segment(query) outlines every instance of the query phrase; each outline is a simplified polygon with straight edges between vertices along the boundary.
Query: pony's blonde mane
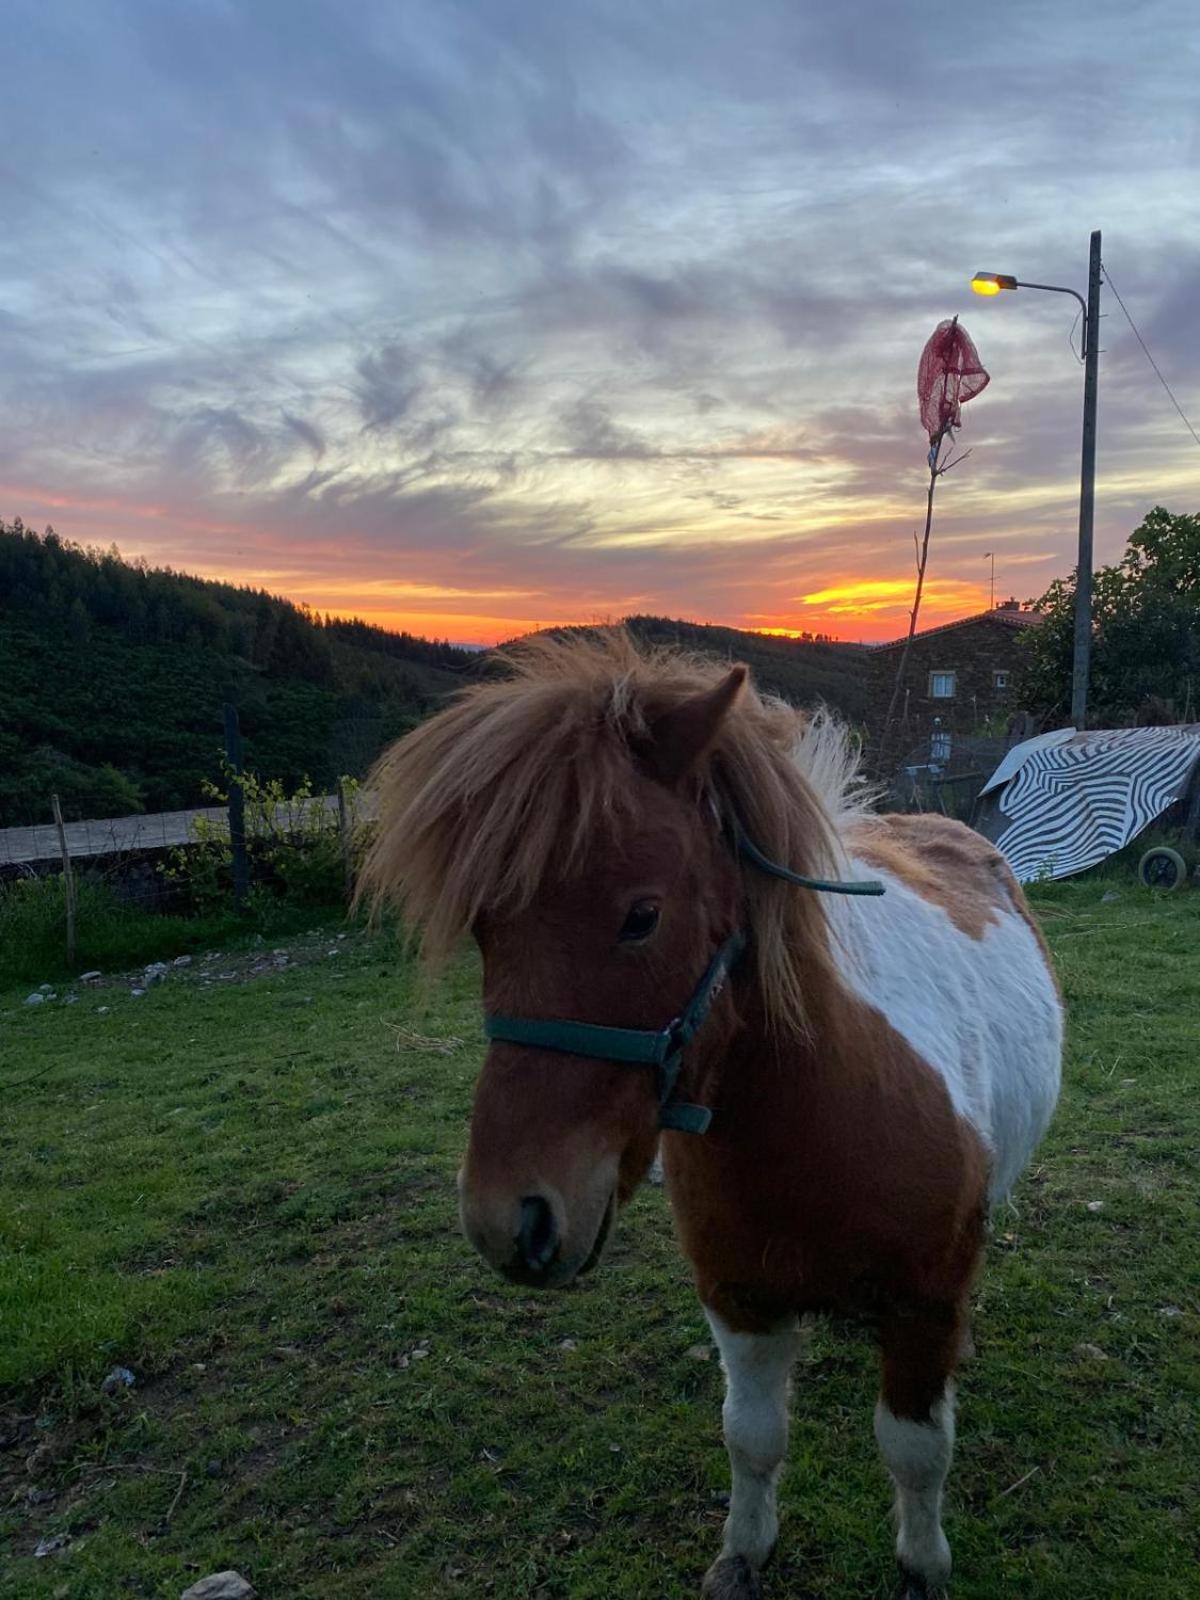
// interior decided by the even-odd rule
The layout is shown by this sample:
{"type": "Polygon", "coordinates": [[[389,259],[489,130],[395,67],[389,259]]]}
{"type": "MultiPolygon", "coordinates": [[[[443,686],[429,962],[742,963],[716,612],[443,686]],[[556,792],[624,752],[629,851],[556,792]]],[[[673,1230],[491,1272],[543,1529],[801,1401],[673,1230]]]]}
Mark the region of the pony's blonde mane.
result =
{"type": "MultiPolygon", "coordinates": [[[[547,878],[569,875],[587,850],[617,834],[630,809],[630,776],[659,716],[724,679],[727,666],[677,650],[640,648],[622,628],[560,637],[539,635],[505,653],[506,676],[469,686],[444,710],[400,740],[380,761],[370,782],[378,794],[379,828],[360,877],[358,898],[396,904],[410,930],[420,932],[426,961],[440,963],[484,909],[527,907],[547,878]]],[[[842,869],[841,828],[866,808],[855,753],[844,729],[824,712],[806,720],[796,709],[749,686],[725,719],[700,776],[704,798],[722,824],[734,817],[767,856],[805,874],[825,876],[842,869]]],[[[820,897],[749,869],[744,874],[747,920],[764,1006],[777,1027],[804,1029],[814,986],[831,979],[829,939],[820,897]]]]}

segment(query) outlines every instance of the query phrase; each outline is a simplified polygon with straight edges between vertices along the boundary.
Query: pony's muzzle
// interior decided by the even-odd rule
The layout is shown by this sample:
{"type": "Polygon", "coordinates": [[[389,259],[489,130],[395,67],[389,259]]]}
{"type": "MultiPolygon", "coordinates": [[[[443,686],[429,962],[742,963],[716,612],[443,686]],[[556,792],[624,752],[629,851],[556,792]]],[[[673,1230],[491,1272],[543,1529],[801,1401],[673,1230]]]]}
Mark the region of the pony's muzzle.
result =
{"type": "Polygon", "coordinates": [[[583,1238],[577,1236],[581,1229],[568,1227],[562,1198],[555,1193],[530,1193],[506,1202],[493,1195],[486,1197],[473,1196],[460,1173],[460,1208],[464,1234],[480,1255],[507,1280],[528,1288],[560,1288],[595,1265],[607,1240],[616,1210],[615,1191],[610,1193],[593,1222],[583,1221],[583,1238]]]}

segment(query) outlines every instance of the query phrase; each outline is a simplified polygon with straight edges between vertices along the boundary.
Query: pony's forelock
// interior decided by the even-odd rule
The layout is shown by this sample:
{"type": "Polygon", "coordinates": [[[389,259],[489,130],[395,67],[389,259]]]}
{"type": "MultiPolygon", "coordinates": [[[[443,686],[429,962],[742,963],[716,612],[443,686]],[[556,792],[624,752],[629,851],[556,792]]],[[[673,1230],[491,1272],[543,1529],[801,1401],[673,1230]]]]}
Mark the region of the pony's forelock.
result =
{"type": "MultiPolygon", "coordinates": [[[[719,683],[729,669],[710,658],[639,646],[623,628],[559,636],[539,635],[504,652],[504,676],[477,682],[386,752],[371,778],[379,804],[378,831],[363,867],[357,893],[376,909],[390,901],[420,938],[426,962],[439,965],[484,909],[517,911],[529,905],[549,878],[569,876],[587,850],[615,839],[631,815],[629,778],[659,716],[719,683]]],[[[722,823],[734,817],[765,853],[801,872],[822,876],[840,868],[839,828],[864,808],[853,749],[844,730],[823,712],[807,720],[787,704],[749,688],[726,717],[699,776],[708,802],[722,823]]],[[[745,874],[746,918],[763,1003],[778,1027],[804,1028],[814,987],[831,979],[829,937],[819,897],[750,870],[745,874]]]]}

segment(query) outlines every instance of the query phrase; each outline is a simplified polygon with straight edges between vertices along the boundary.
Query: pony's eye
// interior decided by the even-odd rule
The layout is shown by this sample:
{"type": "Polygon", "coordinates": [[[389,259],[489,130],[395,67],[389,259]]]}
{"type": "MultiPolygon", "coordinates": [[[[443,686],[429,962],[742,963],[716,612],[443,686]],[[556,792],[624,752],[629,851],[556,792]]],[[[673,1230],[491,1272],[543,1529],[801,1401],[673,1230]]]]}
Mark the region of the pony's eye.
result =
{"type": "Polygon", "coordinates": [[[655,930],[659,922],[660,908],[655,901],[641,901],[634,904],[627,915],[619,935],[620,942],[638,942],[647,939],[655,930]]]}

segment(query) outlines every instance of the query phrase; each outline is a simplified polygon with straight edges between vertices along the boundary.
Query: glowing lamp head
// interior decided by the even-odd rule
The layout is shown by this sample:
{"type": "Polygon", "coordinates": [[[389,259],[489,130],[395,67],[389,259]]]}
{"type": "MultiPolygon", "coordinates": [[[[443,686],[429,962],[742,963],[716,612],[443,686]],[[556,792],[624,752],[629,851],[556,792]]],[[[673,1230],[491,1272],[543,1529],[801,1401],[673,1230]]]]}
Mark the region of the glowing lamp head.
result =
{"type": "Polygon", "coordinates": [[[1017,290],[1018,281],[1011,275],[977,272],[971,280],[971,287],[974,292],[985,297],[993,296],[1004,290],[1017,290]]]}

